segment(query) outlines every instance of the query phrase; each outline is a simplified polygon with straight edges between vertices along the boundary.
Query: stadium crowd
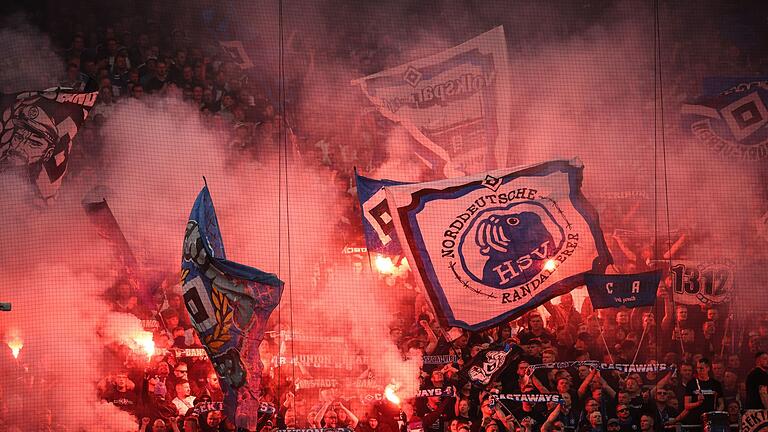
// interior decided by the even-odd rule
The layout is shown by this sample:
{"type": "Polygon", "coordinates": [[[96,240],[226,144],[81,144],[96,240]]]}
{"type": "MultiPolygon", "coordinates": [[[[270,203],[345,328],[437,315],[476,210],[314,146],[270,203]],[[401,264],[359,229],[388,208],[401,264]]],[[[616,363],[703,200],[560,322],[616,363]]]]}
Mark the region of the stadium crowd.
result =
{"type": "MultiPolygon", "coordinates": [[[[301,381],[313,381],[311,365],[297,364],[300,377],[273,359],[282,354],[275,329],[270,329],[262,351],[264,399],[276,406],[276,415],[263,417],[258,431],[268,432],[275,428],[348,427],[360,432],[396,432],[402,428],[427,432],[651,432],[677,425],[700,425],[703,412],[726,411],[728,424],[736,424],[743,409],[768,407],[768,396],[760,390],[768,381],[768,318],[735,320],[727,304],[693,306],[674,303],[670,276],[659,287],[657,305],[651,308],[593,310],[588,298],[578,305],[571,293],[500,327],[477,333],[443,331],[423,298],[414,291],[390,328],[391,339],[405,355],[453,355],[447,364],[426,364],[421,368],[420,389],[452,389],[440,396],[410,397],[406,394],[401,408],[377,396],[387,382],[363,365],[356,372],[360,381],[375,381],[378,388],[351,396],[333,386],[303,386],[301,381]],[[524,351],[489,385],[481,387],[471,384],[461,372],[484,349],[518,344],[524,351]],[[609,363],[662,363],[676,365],[676,373],[622,373],[601,371],[588,367],[539,369],[529,376],[528,365],[572,360],[597,360],[609,363]],[[493,402],[492,393],[559,393],[565,403],[493,402]]],[[[108,26],[59,19],[50,33],[65,38],[61,55],[65,59],[60,86],[99,92],[99,101],[73,149],[84,159],[97,156],[99,127],[118,104],[155,95],[179,98],[198,109],[211,126],[223,129],[232,154],[257,156],[266,139],[275,141],[283,119],[276,109],[275,86],[255,80],[218,46],[215,36],[204,29],[162,28],[157,20],[122,20],[108,26]]],[[[149,363],[126,346],[116,344],[104,352],[113,368],[93,389],[101,399],[135,416],[139,432],[236,430],[223,417],[219,404],[223,397],[218,380],[191,325],[174,275],[159,285],[151,302],[141,301],[136,285],[127,278],[120,280],[107,295],[114,310],[136,315],[153,334],[156,352],[149,363]]],[[[288,135],[303,157],[313,157],[341,172],[351,173],[354,161],[375,166],[378,157],[370,151],[383,136],[372,113],[362,113],[355,121],[351,134],[370,144],[352,157],[343,153],[341,144],[320,144],[329,136],[310,131],[288,135]]],[[[32,430],[12,420],[5,402],[10,396],[45,391],[45,384],[36,379],[36,367],[14,359],[4,350],[3,371],[15,375],[14,388],[0,388],[0,424],[7,430],[32,430]]],[[[618,238],[608,238],[613,252],[618,257],[616,271],[632,273],[658,266],[652,244],[627,245],[618,238]]],[[[364,70],[379,60],[375,45],[345,54],[364,70]]],[[[38,430],[57,430],[55,407],[40,406],[48,414],[38,430]]],[[[342,241],[363,241],[351,222],[345,227],[342,241]]],[[[672,248],[685,247],[686,235],[680,235],[672,248]]],[[[607,222],[605,233],[624,227],[607,222]]],[[[350,220],[360,217],[350,205],[350,220]]],[[[338,185],[346,191],[348,174],[338,185]]]]}

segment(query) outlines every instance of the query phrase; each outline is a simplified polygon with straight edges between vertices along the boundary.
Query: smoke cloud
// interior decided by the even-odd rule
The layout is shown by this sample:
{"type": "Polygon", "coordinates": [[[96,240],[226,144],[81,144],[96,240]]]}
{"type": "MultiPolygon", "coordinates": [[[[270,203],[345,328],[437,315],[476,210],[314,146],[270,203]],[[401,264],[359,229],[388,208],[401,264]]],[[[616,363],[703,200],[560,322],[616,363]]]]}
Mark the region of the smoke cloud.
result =
{"type": "MultiPolygon", "coordinates": [[[[663,9],[664,142],[666,146],[666,182],[662,160],[661,114],[656,105],[652,12],[644,2],[596,2],[607,6],[573,6],[488,4],[470,9],[458,3],[414,5],[319,1],[284,10],[284,71],[291,83],[289,110],[299,114],[289,120],[313,151],[298,154],[289,142],[286,156],[271,139],[260,143],[255,159],[229,149],[231,134],[223,125],[211,122],[175,96],[122,101],[116,105],[98,132],[100,158],[78,162],[91,168],[86,175],[68,176],[56,204],[44,209],[35,204],[33,188],[16,173],[0,173],[0,203],[6,223],[0,225],[0,268],[4,276],[0,296],[14,305],[14,312],[0,314],[0,332],[6,340],[18,336],[25,341],[18,362],[4,352],[8,368],[27,364],[54,389],[45,398],[58,407],[56,420],[71,428],[135,430],[127,415],[96,400],[95,384],[113,367],[101,361],[105,347],[128,342],[140,323],[110,310],[104,295],[116,280],[118,265],[110,249],[89,224],[79,202],[86,193],[99,185],[134,252],[148,272],[178,272],[184,231],[189,211],[205,177],[212,193],[229,259],[276,274],[289,285],[272,321],[276,329],[295,334],[293,341],[265,348],[265,359],[313,355],[314,375],[304,379],[340,378],[339,393],[345,397],[359,392],[352,377],[368,368],[378,376],[398,382],[402,396],[415,392],[420,359],[408,358],[390,341],[389,328],[414,295],[400,280],[384,292],[365,257],[354,264],[339,252],[359,238],[359,222],[348,218],[355,203],[348,182],[352,167],[366,158],[375,161],[363,174],[406,181],[432,180],[436,177],[412,156],[413,142],[404,129],[386,124],[381,137],[367,136],[356,121],[369,105],[349,81],[452,46],[504,23],[509,46],[513,109],[507,166],[578,156],[586,164],[585,194],[602,209],[604,192],[640,191],[648,196],[627,228],[647,232],[683,229],[693,233],[680,255],[700,259],[747,257],[738,267],[740,293],[767,282],[764,273],[749,270],[757,260],[766,261],[765,245],[744,232],[765,209],[764,166],[720,160],[679,131],[678,104],[697,95],[702,77],[733,72],[708,48],[721,43],[713,30],[694,45],[683,37],[686,28],[713,29],[704,7],[684,16],[675,10],[663,9]],[[301,336],[320,336],[342,342],[320,344],[301,336]],[[701,60],[693,65],[681,60],[681,51],[701,60]],[[665,192],[669,200],[670,221],[667,227],[665,192]],[[320,261],[329,271],[317,275],[320,261]]],[[[14,16],[0,32],[5,61],[0,64],[0,90],[7,92],[55,86],[62,64],[46,35],[14,16]]],[[[234,34],[254,56],[266,90],[278,80],[279,63],[277,6],[263,8],[247,2],[230,11],[222,10],[234,34]]],[[[8,405],[26,419],[42,420],[45,415],[30,408],[18,395],[39,403],[41,395],[21,392],[8,398],[8,390],[22,384],[2,382],[8,405]]],[[[736,296],[738,307],[766,308],[763,296],[736,296]]]]}

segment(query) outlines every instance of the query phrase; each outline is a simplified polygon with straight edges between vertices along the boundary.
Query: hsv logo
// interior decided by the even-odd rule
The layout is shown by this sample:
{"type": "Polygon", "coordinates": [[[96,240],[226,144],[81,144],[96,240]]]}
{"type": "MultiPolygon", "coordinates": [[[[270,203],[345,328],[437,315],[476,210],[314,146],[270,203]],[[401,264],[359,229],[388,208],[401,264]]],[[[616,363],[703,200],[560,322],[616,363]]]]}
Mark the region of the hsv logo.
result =
{"type": "Polygon", "coordinates": [[[416,87],[419,83],[421,81],[422,75],[415,67],[409,66],[405,72],[403,76],[403,80],[413,87],[416,87]]]}
{"type": "Polygon", "coordinates": [[[505,208],[493,208],[478,213],[465,232],[459,245],[462,264],[467,274],[474,280],[488,286],[503,289],[522,285],[534,278],[543,270],[547,261],[556,255],[562,247],[564,237],[562,229],[544,207],[533,202],[512,205],[505,208]]]}

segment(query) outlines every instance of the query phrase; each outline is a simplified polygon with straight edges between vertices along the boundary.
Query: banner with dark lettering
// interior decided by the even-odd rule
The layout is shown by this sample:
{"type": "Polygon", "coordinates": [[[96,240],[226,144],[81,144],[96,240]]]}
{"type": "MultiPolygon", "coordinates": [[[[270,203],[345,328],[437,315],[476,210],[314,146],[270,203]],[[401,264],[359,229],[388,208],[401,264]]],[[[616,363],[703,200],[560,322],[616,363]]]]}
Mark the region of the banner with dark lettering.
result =
{"type": "Polygon", "coordinates": [[[635,274],[596,274],[586,273],[584,277],[591,301],[594,309],[613,308],[623,307],[632,308],[655,305],[656,294],[662,274],[661,270],[635,274]]]}
{"type": "Polygon", "coordinates": [[[762,409],[764,410],[746,410],[741,417],[741,425],[740,432],[764,432],[768,431],[768,410],[762,409]]]}
{"type": "Polygon", "coordinates": [[[415,155],[431,169],[448,178],[505,166],[508,152],[511,87],[508,80],[508,56],[503,27],[497,27],[457,46],[429,57],[417,60],[353,81],[386,118],[404,127],[420,145],[416,147],[415,155]]]}
{"type": "Polygon", "coordinates": [[[671,269],[673,295],[676,303],[690,305],[715,305],[729,301],[734,288],[735,263],[728,259],[715,259],[696,261],[691,260],[683,261],[675,261],[671,269]]]}
{"type": "Polygon", "coordinates": [[[191,212],[185,233],[182,264],[183,298],[192,323],[212,362],[220,381],[224,397],[225,412],[228,418],[240,427],[247,427],[249,422],[254,423],[258,417],[262,364],[259,354],[259,348],[269,316],[280,300],[284,284],[274,275],[227,260],[217,218],[210,194],[206,185],[198,195],[191,212]]]}
{"type": "Polygon", "coordinates": [[[469,381],[475,385],[480,386],[484,386],[496,380],[501,372],[505,370],[510,364],[519,358],[523,351],[517,344],[511,346],[507,346],[502,349],[496,348],[488,348],[478,353],[459,373],[463,380],[469,381]]]}
{"type": "Polygon", "coordinates": [[[705,95],[682,106],[682,118],[684,131],[688,133],[701,145],[729,160],[764,161],[768,156],[768,109],[765,104],[768,99],[768,79],[764,77],[755,78],[710,78],[705,83],[705,95]]]}
{"type": "Polygon", "coordinates": [[[536,403],[547,403],[552,402],[560,404],[564,404],[564,401],[558,393],[548,394],[524,393],[514,393],[512,394],[491,394],[490,398],[493,403],[496,403],[501,400],[505,400],[517,402],[536,403]]]}
{"type": "Polygon", "coordinates": [[[542,163],[519,168],[499,170],[473,176],[423,183],[384,187],[388,203],[394,217],[396,231],[412,269],[416,270],[443,325],[478,331],[518,317],[529,310],[584,283],[584,272],[602,273],[611,260],[595,211],[580,191],[584,167],[579,160],[542,163]]]}
{"type": "Polygon", "coordinates": [[[406,183],[383,179],[379,180],[360,176],[355,171],[356,187],[361,208],[363,231],[368,251],[389,255],[402,255],[402,248],[396,236],[393,218],[385,194],[384,187],[402,185],[406,183]]]}
{"type": "Polygon", "coordinates": [[[447,387],[445,388],[440,388],[422,389],[416,392],[415,397],[432,397],[436,396],[441,397],[455,397],[454,388],[452,387],[447,387]]]}
{"type": "Polygon", "coordinates": [[[55,88],[42,91],[35,91],[12,94],[0,94],[0,111],[2,115],[0,122],[0,172],[8,170],[19,170],[30,178],[31,182],[36,185],[39,196],[46,201],[55,196],[66,172],[74,138],[83,124],[96,101],[98,92],[80,93],[71,89],[55,88]]]}
{"type": "Polygon", "coordinates": [[[558,369],[577,368],[581,366],[587,366],[595,369],[607,371],[617,371],[625,373],[640,373],[672,371],[677,370],[674,364],[655,363],[643,364],[623,364],[605,363],[594,360],[583,360],[581,361],[567,361],[547,363],[529,365],[526,371],[526,375],[531,375],[535,370],[542,369],[558,369]]]}

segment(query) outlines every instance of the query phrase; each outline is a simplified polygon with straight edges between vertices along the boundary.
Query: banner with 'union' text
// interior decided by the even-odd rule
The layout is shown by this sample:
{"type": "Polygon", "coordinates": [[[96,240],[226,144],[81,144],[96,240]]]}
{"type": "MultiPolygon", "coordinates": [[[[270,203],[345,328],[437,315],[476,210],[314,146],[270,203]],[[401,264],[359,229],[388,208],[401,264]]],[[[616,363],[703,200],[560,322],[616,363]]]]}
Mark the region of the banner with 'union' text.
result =
{"type": "Polygon", "coordinates": [[[421,183],[385,187],[388,204],[393,215],[396,232],[411,265],[417,272],[443,324],[474,330],[480,330],[514,318],[556,296],[561,295],[584,283],[584,272],[602,272],[611,260],[595,211],[580,191],[584,169],[581,161],[559,160],[514,169],[498,170],[473,176],[421,183]]]}

